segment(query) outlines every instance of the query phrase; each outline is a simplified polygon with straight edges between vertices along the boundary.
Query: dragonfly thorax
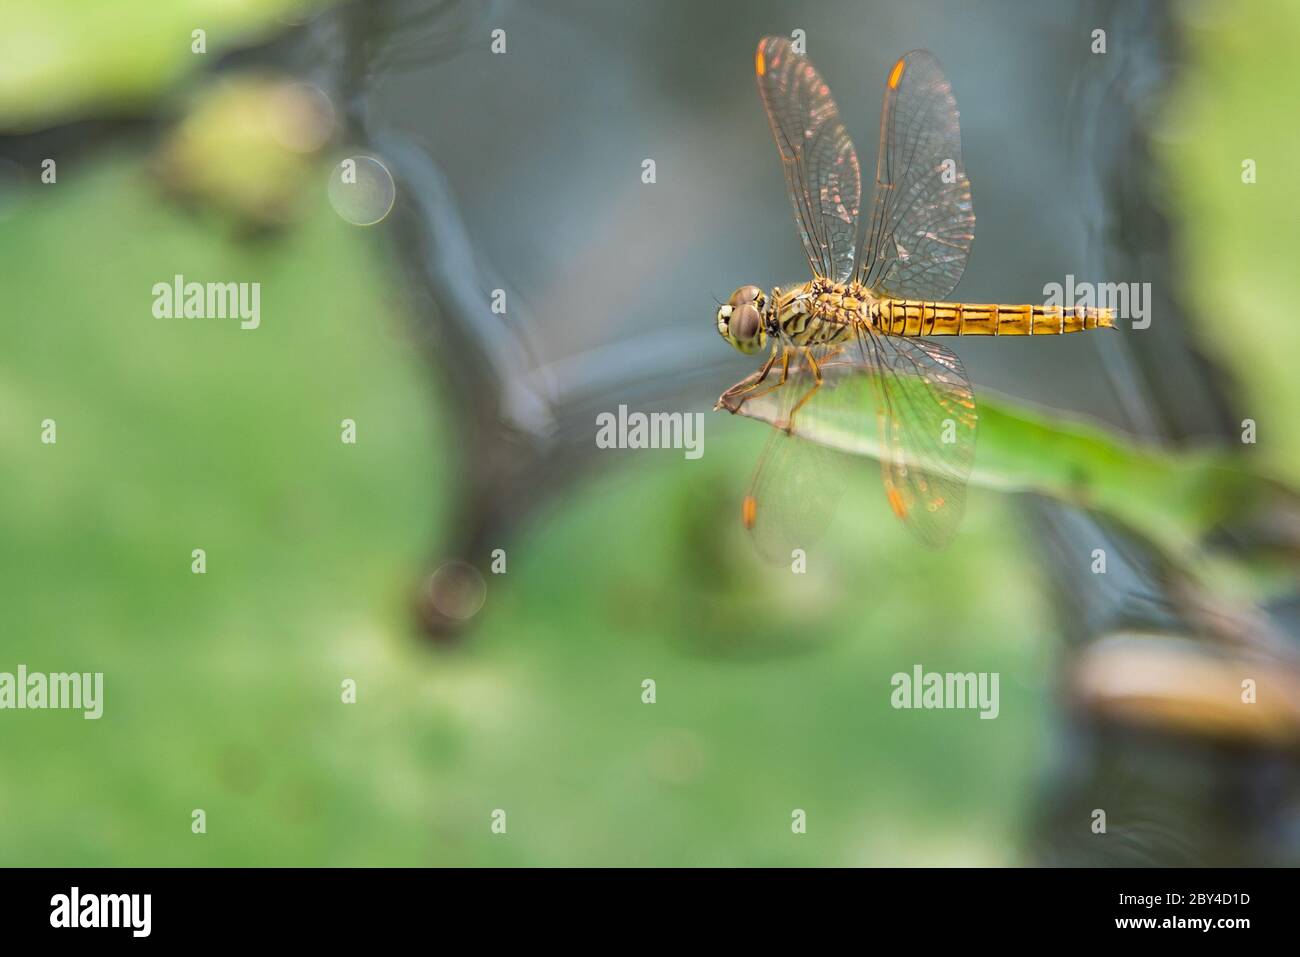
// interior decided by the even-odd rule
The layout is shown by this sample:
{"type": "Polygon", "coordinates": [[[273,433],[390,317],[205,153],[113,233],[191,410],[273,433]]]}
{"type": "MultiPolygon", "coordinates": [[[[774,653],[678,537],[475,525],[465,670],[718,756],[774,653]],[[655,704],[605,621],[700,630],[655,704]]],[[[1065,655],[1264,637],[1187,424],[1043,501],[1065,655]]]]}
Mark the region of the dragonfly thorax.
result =
{"type": "Polygon", "coordinates": [[[826,345],[844,341],[853,335],[855,327],[874,324],[878,298],[858,283],[841,283],[819,277],[783,292],[778,288],[772,292],[771,323],[775,336],[786,346],[801,346],[826,345]]]}

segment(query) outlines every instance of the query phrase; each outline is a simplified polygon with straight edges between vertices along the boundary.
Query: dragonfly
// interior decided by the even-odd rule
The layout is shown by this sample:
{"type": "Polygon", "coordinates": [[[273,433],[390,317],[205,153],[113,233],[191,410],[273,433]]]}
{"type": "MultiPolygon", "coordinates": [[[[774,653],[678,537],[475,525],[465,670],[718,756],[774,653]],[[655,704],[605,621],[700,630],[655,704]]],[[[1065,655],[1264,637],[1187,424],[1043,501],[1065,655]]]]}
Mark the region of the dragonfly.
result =
{"type": "Polygon", "coordinates": [[[936,56],[926,50],[909,51],[894,63],[886,78],[871,215],[859,218],[861,184],[858,157],[827,85],[810,61],[785,37],[765,37],[756,48],[757,87],[774,135],[811,278],[786,287],[741,286],[716,310],[716,328],[724,340],[744,355],[767,354],[761,368],[722,394],[715,408],[763,421],[774,427],[742,503],[742,520],[764,556],[780,561],[824,527],[843,492],[850,469],[845,459],[877,457],[888,507],[922,543],[941,548],[952,538],[963,516],[979,418],[973,390],[958,355],[928,336],[1059,335],[1115,326],[1111,309],[946,302],[966,269],[975,224],[970,185],[962,167],[959,116],[951,87],[936,56]]]}

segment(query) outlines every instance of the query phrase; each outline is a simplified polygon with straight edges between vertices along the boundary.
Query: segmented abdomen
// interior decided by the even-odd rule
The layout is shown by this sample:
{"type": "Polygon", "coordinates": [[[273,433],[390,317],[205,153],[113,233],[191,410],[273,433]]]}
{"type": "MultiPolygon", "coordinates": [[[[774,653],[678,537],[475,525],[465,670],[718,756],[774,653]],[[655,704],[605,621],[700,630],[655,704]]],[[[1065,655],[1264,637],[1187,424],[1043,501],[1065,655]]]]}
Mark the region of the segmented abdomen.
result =
{"type": "Polygon", "coordinates": [[[871,309],[872,320],[883,332],[905,336],[984,335],[1025,335],[1068,334],[1104,327],[1114,327],[1114,317],[1111,309],[1035,305],[971,304],[909,300],[882,299],[871,309]]]}

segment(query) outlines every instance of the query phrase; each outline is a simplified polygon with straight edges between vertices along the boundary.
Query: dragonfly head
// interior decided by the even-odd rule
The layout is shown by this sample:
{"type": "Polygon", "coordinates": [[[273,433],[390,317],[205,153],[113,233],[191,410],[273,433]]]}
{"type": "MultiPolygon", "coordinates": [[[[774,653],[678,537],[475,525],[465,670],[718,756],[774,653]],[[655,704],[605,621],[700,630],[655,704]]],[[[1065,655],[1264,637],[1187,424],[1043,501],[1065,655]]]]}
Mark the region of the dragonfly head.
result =
{"type": "Polygon", "coordinates": [[[752,354],[765,348],[767,332],[764,311],[767,301],[764,293],[758,286],[749,285],[741,287],[734,292],[727,303],[719,306],[716,317],[717,329],[722,337],[737,350],[745,354],[752,354]]]}

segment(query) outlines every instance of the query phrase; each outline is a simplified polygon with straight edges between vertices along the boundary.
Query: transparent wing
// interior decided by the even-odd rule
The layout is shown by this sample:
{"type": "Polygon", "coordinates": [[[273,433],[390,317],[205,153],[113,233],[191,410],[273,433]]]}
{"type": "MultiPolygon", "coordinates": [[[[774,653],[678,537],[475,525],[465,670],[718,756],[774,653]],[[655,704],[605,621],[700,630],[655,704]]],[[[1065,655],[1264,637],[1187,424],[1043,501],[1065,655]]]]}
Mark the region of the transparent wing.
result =
{"type": "MultiPolygon", "coordinates": [[[[934,341],[879,335],[863,328],[856,342],[829,352],[819,362],[824,384],[796,413],[790,433],[804,444],[879,459],[886,497],[893,512],[924,543],[938,548],[949,542],[964,514],[966,487],[973,462],[978,420],[972,388],[956,355],[934,341]]],[[[783,388],[745,400],[730,389],[719,403],[724,408],[782,428],[789,421],[790,405],[814,383],[811,373],[802,361],[783,388]]],[[[779,490],[767,493],[770,499],[793,514],[802,503],[784,504],[779,490]]],[[[841,474],[833,474],[827,488],[842,487],[841,474]]],[[[800,480],[818,485],[816,475],[800,480]]],[[[782,432],[771,444],[787,438],[782,432]]],[[[765,502],[757,501],[760,514],[765,502]]],[[[785,519],[769,518],[775,524],[785,519]]]]}
{"type": "Polygon", "coordinates": [[[888,77],[882,110],[880,142],[872,212],[863,244],[858,282],[893,298],[940,300],[950,295],[964,272],[973,238],[975,219],[961,154],[959,115],[950,86],[937,59],[927,51],[911,51],[898,60],[888,77]]]}
{"type": "Polygon", "coordinates": [[[883,483],[891,509],[924,543],[940,548],[952,538],[964,515],[966,487],[973,464],[978,422],[973,390],[958,356],[935,341],[878,334],[866,328],[859,330],[858,352],[879,372],[868,378],[876,385],[883,483]]]}
{"type": "MultiPolygon", "coordinates": [[[[803,439],[797,434],[787,434],[782,427],[796,401],[811,388],[815,381],[808,368],[791,364],[786,383],[752,401],[771,411],[773,428],[755,467],[741,510],[743,521],[761,558],[778,565],[792,562],[794,549],[810,550],[825,532],[849,482],[851,467],[848,457],[828,446],[803,439]]],[[[726,392],[718,405],[734,412],[737,405],[743,414],[750,414],[742,394],[735,394],[757,380],[757,372],[726,392]]],[[[756,395],[780,381],[780,363],[754,391],[756,395]]]]}
{"type": "Polygon", "coordinates": [[[827,85],[806,58],[794,52],[789,39],[769,36],[760,41],[755,56],[757,84],[778,147],[798,228],[813,274],[843,282],[848,281],[855,268],[861,185],[858,158],[827,85]]]}

